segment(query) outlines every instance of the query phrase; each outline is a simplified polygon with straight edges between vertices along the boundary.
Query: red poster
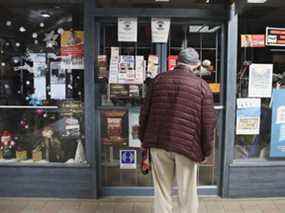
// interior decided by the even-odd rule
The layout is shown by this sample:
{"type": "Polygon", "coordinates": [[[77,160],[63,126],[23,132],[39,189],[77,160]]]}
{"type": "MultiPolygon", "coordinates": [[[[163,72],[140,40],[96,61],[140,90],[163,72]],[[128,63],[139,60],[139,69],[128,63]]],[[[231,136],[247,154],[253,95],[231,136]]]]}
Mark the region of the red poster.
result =
{"type": "Polygon", "coordinates": [[[169,55],[168,58],[168,71],[173,71],[176,65],[176,63],[178,56],[173,55],[169,55]]]}
{"type": "Polygon", "coordinates": [[[61,36],[61,56],[66,56],[83,57],[84,53],[84,45],[83,47],[84,41],[84,36],[83,31],[64,31],[64,32],[61,36]]]}

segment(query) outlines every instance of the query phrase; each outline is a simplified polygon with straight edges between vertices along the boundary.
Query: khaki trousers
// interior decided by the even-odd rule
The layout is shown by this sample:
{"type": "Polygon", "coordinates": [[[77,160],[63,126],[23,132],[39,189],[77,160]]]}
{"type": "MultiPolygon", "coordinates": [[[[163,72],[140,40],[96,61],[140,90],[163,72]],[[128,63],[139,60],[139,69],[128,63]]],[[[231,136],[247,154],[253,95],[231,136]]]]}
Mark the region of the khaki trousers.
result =
{"type": "Polygon", "coordinates": [[[198,213],[198,209],[199,205],[198,201],[197,184],[197,164],[182,155],[175,153],[166,151],[162,149],[151,148],[152,166],[152,171],[154,182],[155,191],[154,208],[154,213],[198,213]],[[171,195],[173,183],[176,175],[178,190],[178,203],[179,204],[175,205],[171,195]]]}

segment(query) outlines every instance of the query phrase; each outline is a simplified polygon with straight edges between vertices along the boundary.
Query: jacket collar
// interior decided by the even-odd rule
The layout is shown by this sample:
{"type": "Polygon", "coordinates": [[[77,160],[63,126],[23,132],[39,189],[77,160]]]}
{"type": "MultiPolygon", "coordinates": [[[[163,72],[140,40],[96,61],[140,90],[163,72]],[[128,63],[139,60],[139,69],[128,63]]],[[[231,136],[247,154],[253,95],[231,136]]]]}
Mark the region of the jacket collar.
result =
{"type": "Polygon", "coordinates": [[[175,70],[181,70],[191,72],[193,72],[190,66],[186,64],[180,63],[178,63],[175,68],[175,70]]]}

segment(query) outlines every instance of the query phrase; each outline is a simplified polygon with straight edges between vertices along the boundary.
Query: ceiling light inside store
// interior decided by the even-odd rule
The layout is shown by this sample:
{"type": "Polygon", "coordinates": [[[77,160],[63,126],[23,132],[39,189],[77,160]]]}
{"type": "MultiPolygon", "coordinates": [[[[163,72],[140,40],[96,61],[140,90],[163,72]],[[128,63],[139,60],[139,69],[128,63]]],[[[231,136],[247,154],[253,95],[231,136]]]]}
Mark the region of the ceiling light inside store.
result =
{"type": "Polygon", "coordinates": [[[10,21],[6,21],[6,26],[11,26],[12,24],[12,22],[10,21]]]}
{"type": "Polygon", "coordinates": [[[22,25],[19,29],[20,32],[26,32],[26,30],[22,25]]]}
{"type": "Polygon", "coordinates": [[[267,0],[247,0],[248,3],[263,3],[267,2],[267,0]]]}
{"type": "Polygon", "coordinates": [[[38,34],[37,33],[33,33],[32,36],[32,38],[37,38],[38,36],[38,34]]]}
{"type": "Polygon", "coordinates": [[[190,25],[189,30],[190,33],[213,33],[220,29],[220,26],[215,26],[211,28],[210,26],[206,25],[190,25]]]}
{"type": "Polygon", "coordinates": [[[42,12],[41,15],[42,17],[46,18],[50,18],[51,16],[52,15],[46,12],[42,12]]]}

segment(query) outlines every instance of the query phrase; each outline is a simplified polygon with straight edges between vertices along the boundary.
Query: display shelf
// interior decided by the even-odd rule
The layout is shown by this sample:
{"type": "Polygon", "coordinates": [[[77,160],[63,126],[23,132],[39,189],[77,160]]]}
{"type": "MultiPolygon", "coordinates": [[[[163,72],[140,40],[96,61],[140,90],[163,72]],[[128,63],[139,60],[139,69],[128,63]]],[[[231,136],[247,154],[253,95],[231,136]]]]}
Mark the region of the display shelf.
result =
{"type": "Polygon", "coordinates": [[[119,160],[114,160],[114,162],[105,162],[101,163],[101,166],[106,167],[120,167],[120,163],[119,160]]]}
{"type": "Polygon", "coordinates": [[[138,106],[98,106],[97,109],[100,110],[127,110],[131,109],[133,110],[140,111],[140,107],[138,106]]]}
{"type": "Polygon", "coordinates": [[[10,162],[4,163],[6,162],[0,162],[0,167],[50,167],[63,168],[67,167],[76,168],[87,168],[91,166],[87,163],[76,164],[58,163],[54,162],[42,163],[32,162],[34,163],[28,163],[14,162],[10,162]]]}

